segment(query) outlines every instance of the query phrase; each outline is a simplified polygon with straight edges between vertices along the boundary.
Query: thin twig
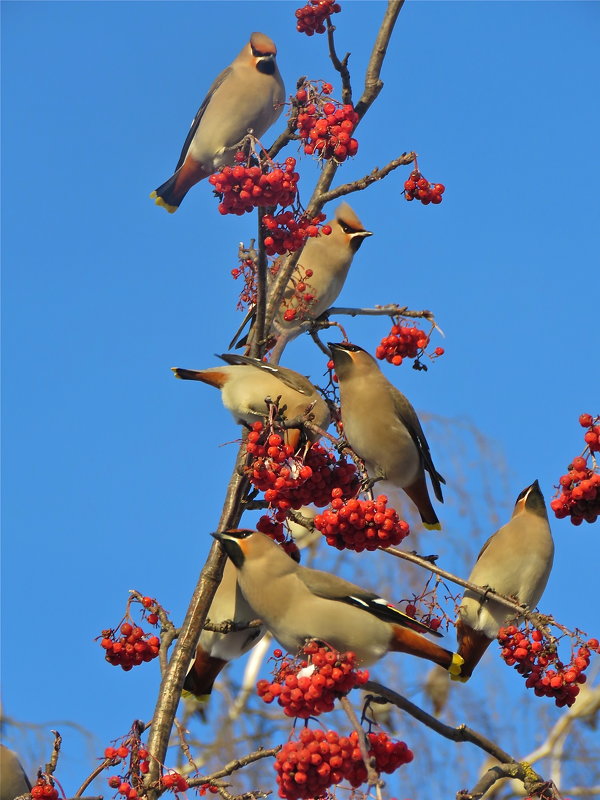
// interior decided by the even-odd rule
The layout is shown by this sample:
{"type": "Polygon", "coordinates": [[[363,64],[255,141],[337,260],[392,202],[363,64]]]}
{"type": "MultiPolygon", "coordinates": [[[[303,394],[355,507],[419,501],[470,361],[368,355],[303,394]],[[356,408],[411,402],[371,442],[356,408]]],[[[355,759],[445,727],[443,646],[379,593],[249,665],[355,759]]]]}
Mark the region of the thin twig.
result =
{"type": "Polygon", "coordinates": [[[85,780],[81,786],[77,791],[74,796],[74,798],[81,798],[85,790],[102,771],[114,763],[114,759],[106,758],[103,762],[98,765],[94,770],[85,780]]]}
{"type": "Polygon", "coordinates": [[[233,760],[218,770],[206,776],[202,776],[188,779],[188,785],[191,787],[209,783],[229,775],[242,768],[261,759],[275,756],[281,748],[281,745],[270,749],[266,749],[260,748],[252,753],[239,759],[233,760]]]}
{"type": "Polygon", "coordinates": [[[54,735],[54,740],[52,752],[50,760],[45,767],[45,773],[49,775],[53,774],[56,768],[62,742],[62,738],[59,732],[55,730],[51,730],[54,735]]]}
{"type": "Polygon", "coordinates": [[[331,18],[327,17],[327,34],[329,50],[329,55],[333,65],[340,75],[342,82],[342,102],[345,104],[352,104],[352,91],[349,71],[347,66],[349,61],[350,53],[346,53],[342,61],[340,60],[335,49],[334,37],[335,27],[331,22],[331,18]]]}
{"type": "Polygon", "coordinates": [[[390,162],[383,168],[374,168],[370,173],[359,179],[339,186],[324,193],[322,198],[324,204],[341,196],[347,195],[354,192],[364,190],[374,183],[383,179],[391,172],[400,166],[408,165],[414,162],[417,154],[412,151],[403,154],[390,162]]]}
{"type": "Polygon", "coordinates": [[[348,698],[345,696],[340,698],[340,703],[358,736],[358,743],[361,754],[367,773],[367,781],[369,786],[378,786],[381,782],[378,774],[374,767],[374,758],[369,756],[367,742],[365,733],[348,698]]]}

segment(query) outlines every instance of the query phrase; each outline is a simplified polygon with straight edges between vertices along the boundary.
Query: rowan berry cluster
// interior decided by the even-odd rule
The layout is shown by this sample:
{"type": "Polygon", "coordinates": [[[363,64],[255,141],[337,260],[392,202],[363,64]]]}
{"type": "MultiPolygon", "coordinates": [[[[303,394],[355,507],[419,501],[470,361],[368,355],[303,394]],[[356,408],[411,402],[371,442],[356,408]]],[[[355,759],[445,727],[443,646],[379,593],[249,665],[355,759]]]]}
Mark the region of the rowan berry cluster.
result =
{"type": "Polygon", "coordinates": [[[120,627],[119,631],[122,635],[118,636],[117,630],[107,629],[102,631],[101,646],[106,650],[105,659],[112,665],[119,666],[126,671],[130,671],[133,667],[152,660],[158,655],[160,647],[160,639],[156,636],[146,633],[138,626],[134,626],[128,622],[124,622],[120,627]]]}
{"type": "Polygon", "coordinates": [[[300,563],[300,551],[294,540],[288,537],[284,529],[283,522],[287,515],[285,511],[281,512],[277,511],[274,518],[267,515],[261,516],[256,525],[256,529],[270,537],[291,557],[297,562],[300,563]],[[281,519],[276,518],[281,514],[281,519]]]}
{"type": "Polygon", "coordinates": [[[322,94],[328,94],[331,89],[330,84],[324,84],[320,94],[314,84],[307,82],[296,92],[296,100],[298,107],[296,126],[306,155],[316,154],[320,159],[333,159],[339,163],[345,161],[347,157],[356,155],[358,148],[358,141],[351,136],[359,120],[359,116],[352,105],[340,103],[322,94]]]}
{"type": "Polygon", "coordinates": [[[573,525],[580,525],[584,520],[589,523],[595,522],[600,512],[600,474],[595,460],[592,453],[600,449],[600,417],[593,417],[589,414],[582,414],[579,419],[581,426],[588,429],[584,437],[586,444],[583,456],[576,457],[568,467],[568,472],[560,477],[558,489],[560,493],[550,504],[557,518],[561,519],[569,516],[573,525]],[[591,466],[587,463],[591,457],[591,466]]]}
{"type": "Polygon", "coordinates": [[[294,454],[292,447],[285,443],[281,435],[264,431],[262,422],[255,422],[247,439],[247,452],[253,458],[245,470],[251,483],[264,494],[265,500],[273,507],[283,510],[300,508],[311,503],[319,507],[325,506],[330,502],[332,489],[341,488],[343,498],[353,497],[359,488],[355,465],[346,461],[343,457],[336,458],[334,454],[317,443],[312,444],[304,456],[294,454]]]}
{"type": "Polygon", "coordinates": [[[57,800],[59,796],[57,790],[46,775],[42,775],[38,779],[35,785],[31,789],[31,795],[34,800],[57,800]]]}
{"type": "MultiPolygon", "coordinates": [[[[299,658],[291,660],[287,657],[281,661],[276,669],[273,681],[263,679],[257,682],[257,693],[265,703],[271,703],[275,698],[287,716],[307,719],[333,710],[335,700],[348,694],[350,690],[365,683],[369,678],[368,672],[356,670],[356,655],[352,652],[340,653],[327,646],[322,646],[313,641],[302,647],[299,658]]],[[[282,650],[274,650],[275,659],[282,659],[282,650]]]]}
{"type": "Polygon", "coordinates": [[[354,550],[358,552],[397,545],[411,533],[408,524],[400,519],[395,509],[387,507],[388,498],[383,494],[372,500],[361,500],[354,498],[344,501],[340,490],[333,489],[331,507],[314,518],[314,525],[326,538],[328,544],[340,550],[345,549],[354,550]]]}
{"type": "Polygon", "coordinates": [[[232,277],[236,280],[243,276],[243,286],[240,293],[237,305],[238,310],[243,310],[251,306],[256,304],[257,295],[256,282],[256,266],[252,258],[244,258],[240,260],[240,266],[232,269],[231,272],[232,277]]]}
{"type": "Polygon", "coordinates": [[[513,625],[499,629],[498,640],[503,649],[501,655],[509,666],[514,666],[517,671],[526,678],[526,688],[533,688],[537,696],[553,697],[558,707],[572,706],[579,692],[579,685],[586,682],[585,671],[589,665],[591,649],[600,652],[600,646],[597,639],[588,640],[586,645],[573,650],[570,663],[566,665],[559,660],[555,645],[540,631],[536,629],[530,631],[526,628],[522,630],[513,625]]]}
{"type": "MultiPolygon", "coordinates": [[[[429,602],[430,612],[428,613],[419,615],[418,621],[426,625],[433,630],[438,630],[442,623],[442,619],[438,617],[431,617],[431,610],[437,606],[439,608],[435,595],[429,602]]],[[[404,613],[412,618],[417,619],[417,606],[412,602],[410,602],[405,605],[404,613]]],[[[448,623],[453,621],[445,614],[447,622],[446,628],[448,627],[448,623]]]]}
{"type": "Polygon", "coordinates": [[[321,213],[310,219],[305,213],[298,215],[291,211],[286,211],[275,215],[269,214],[263,216],[263,223],[268,232],[263,241],[267,256],[282,255],[289,252],[294,252],[302,247],[308,238],[313,238],[321,234],[328,235],[332,232],[330,225],[319,226],[325,219],[325,214],[321,213]]]}
{"type": "MultiPolygon", "coordinates": [[[[413,325],[406,324],[406,320],[397,320],[387,335],[381,341],[375,351],[376,358],[398,366],[402,364],[405,358],[416,359],[413,367],[420,369],[426,369],[425,365],[417,366],[430,341],[430,335],[413,325]]],[[[428,354],[430,358],[434,359],[444,354],[444,349],[437,346],[432,354],[428,354]]]]}
{"type": "Polygon", "coordinates": [[[297,183],[300,175],[295,171],[296,161],[293,157],[289,157],[282,166],[275,164],[271,170],[265,172],[258,166],[245,166],[241,164],[224,167],[221,172],[211,175],[208,179],[215,191],[222,198],[217,208],[221,214],[230,214],[241,215],[251,212],[258,207],[269,207],[279,205],[284,208],[293,204],[297,196],[297,183]]]}
{"type": "Polygon", "coordinates": [[[433,184],[423,177],[419,169],[414,169],[409,178],[404,184],[404,188],[405,200],[410,201],[416,199],[420,200],[425,206],[430,203],[437,204],[442,202],[442,196],[445,190],[445,186],[440,183],[433,184]]]}
{"type": "Polygon", "coordinates": [[[175,793],[184,792],[189,788],[188,783],[185,777],[175,771],[172,771],[162,776],[160,780],[160,784],[163,788],[170,789],[175,793]]]}
{"type": "MultiPolygon", "coordinates": [[[[279,789],[279,797],[294,800],[305,798],[322,797],[327,788],[347,779],[353,788],[360,786],[367,778],[367,771],[363,761],[358,742],[358,735],[355,730],[348,736],[340,736],[336,731],[304,728],[300,733],[298,740],[286,742],[276,756],[275,767],[279,789]]],[[[391,741],[384,732],[378,734],[368,733],[369,756],[375,759],[375,769],[379,772],[392,773],[400,766],[413,760],[413,753],[403,741],[391,741]]]]}
{"type": "Polygon", "coordinates": [[[339,3],[334,0],[310,0],[310,2],[295,11],[297,22],[296,28],[298,32],[311,36],[315,33],[324,33],[326,29],[325,27],[324,20],[329,18],[332,14],[341,12],[341,7],[339,3]]]}

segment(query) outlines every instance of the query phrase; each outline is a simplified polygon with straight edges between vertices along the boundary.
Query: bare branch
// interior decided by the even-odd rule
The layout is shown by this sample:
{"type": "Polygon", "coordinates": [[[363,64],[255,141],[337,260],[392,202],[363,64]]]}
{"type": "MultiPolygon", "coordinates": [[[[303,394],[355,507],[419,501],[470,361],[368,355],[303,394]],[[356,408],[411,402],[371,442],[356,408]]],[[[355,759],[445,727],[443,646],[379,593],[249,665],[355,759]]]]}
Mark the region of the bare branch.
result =
{"type": "Polygon", "coordinates": [[[368,786],[378,786],[381,782],[379,777],[374,767],[374,758],[369,756],[367,742],[365,733],[348,698],[345,696],[340,698],[340,703],[358,736],[358,743],[362,758],[367,771],[367,778],[368,786]]]}
{"type": "MultiPolygon", "coordinates": [[[[445,738],[457,742],[469,742],[491,755],[500,762],[486,773],[471,792],[459,792],[456,800],[478,800],[496,781],[506,777],[511,777],[520,780],[531,795],[538,794],[541,789],[551,788],[552,784],[540,777],[527,762],[518,762],[494,742],[478,732],[463,724],[455,728],[443,723],[401,695],[373,681],[368,681],[364,686],[365,690],[378,694],[445,738]]],[[[555,797],[559,795],[551,794],[547,798],[555,797]]]]}
{"type": "Polygon", "coordinates": [[[352,91],[350,79],[350,74],[347,66],[350,55],[348,52],[341,61],[337,55],[335,47],[334,38],[335,27],[331,22],[331,18],[327,17],[327,33],[330,59],[334,67],[339,74],[342,80],[342,102],[345,104],[352,104],[352,91]]]}
{"type": "Polygon", "coordinates": [[[388,0],[388,5],[372,51],[367,69],[363,93],[355,108],[361,119],[377,97],[383,87],[383,83],[380,78],[380,72],[395,23],[404,3],[404,0],[388,0]]]}
{"type": "Polygon", "coordinates": [[[383,168],[375,168],[368,174],[361,178],[349,183],[341,185],[324,193],[322,197],[323,204],[342,196],[359,191],[364,190],[374,183],[381,180],[398,167],[410,164],[414,162],[417,156],[415,152],[411,151],[403,154],[390,162],[383,168]]]}
{"type": "Polygon", "coordinates": [[[51,756],[50,761],[46,764],[45,769],[46,774],[51,775],[53,774],[56,768],[62,742],[62,738],[59,732],[55,730],[51,731],[54,735],[54,740],[52,752],[51,756]]]}
{"type": "Polygon", "coordinates": [[[188,784],[190,787],[199,786],[205,783],[209,783],[231,774],[247,765],[264,758],[274,757],[282,747],[279,746],[266,750],[262,748],[242,758],[233,760],[220,769],[207,776],[202,776],[188,779],[188,784]]]}

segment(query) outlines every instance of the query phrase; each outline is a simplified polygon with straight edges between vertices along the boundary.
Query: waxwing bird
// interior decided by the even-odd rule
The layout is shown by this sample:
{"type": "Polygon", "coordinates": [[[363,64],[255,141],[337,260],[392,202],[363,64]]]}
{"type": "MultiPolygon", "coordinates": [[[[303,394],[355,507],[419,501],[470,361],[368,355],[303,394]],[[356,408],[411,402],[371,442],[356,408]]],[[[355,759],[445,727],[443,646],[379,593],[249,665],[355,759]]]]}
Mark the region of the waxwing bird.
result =
{"type": "MultiPolygon", "coordinates": [[[[501,594],[514,598],[532,608],[539,602],[547,583],[553,562],[554,546],[543,496],[537,480],[522,491],[517,499],[511,519],[488,539],[481,551],[469,577],[470,582],[482,587],[488,587],[501,594]]],[[[463,597],[457,622],[458,651],[465,661],[461,674],[461,679],[467,679],[500,629],[511,616],[510,610],[493,600],[467,590],[463,597]]]]}
{"type": "Polygon", "coordinates": [[[20,795],[27,794],[31,789],[31,783],[25,773],[17,755],[14,751],[0,744],[0,800],[13,800],[20,795]]]}
{"type": "MultiPolygon", "coordinates": [[[[278,337],[274,355],[276,361],[287,343],[306,330],[311,322],[332,306],[342,290],[355,254],[365,239],[373,234],[366,230],[357,215],[348,203],[344,202],[336,209],[334,218],[326,223],[331,226],[331,234],[308,239],[302,251],[296,271],[285,291],[280,310],[273,323],[273,333],[278,337]],[[284,320],[285,310],[296,310],[296,317],[292,320],[284,320]],[[299,295],[295,289],[299,280],[306,285],[305,291],[299,295]],[[314,299],[308,302],[302,298],[308,292],[314,299]]],[[[238,336],[254,313],[252,308],[229,347],[235,347],[238,336]]]]}
{"type": "Polygon", "coordinates": [[[370,479],[383,479],[404,490],[416,506],[426,528],[440,530],[441,526],[430,500],[425,477],[425,470],[429,473],[436,498],[443,503],[441,485],[445,480],[435,469],[426,438],[416,413],[408,399],[393,386],[382,373],[374,358],[359,346],[346,343],[329,343],[339,383],[344,436],[355,453],[364,460],[370,479]]]}
{"type": "Polygon", "coordinates": [[[339,651],[354,651],[361,665],[371,665],[390,651],[403,652],[438,663],[452,674],[460,674],[461,657],[426,639],[419,631],[440,635],[405,614],[376,595],[332,574],[300,566],[294,561],[266,535],[252,530],[230,530],[213,535],[222,545],[237,570],[239,586],[246,599],[270,632],[288,651],[295,652],[309,639],[321,640],[339,651]]]}
{"type": "MultiPolygon", "coordinates": [[[[303,416],[309,409],[317,426],[325,430],[330,422],[330,414],[327,404],[310,381],[305,377],[290,369],[241,355],[225,354],[219,356],[228,364],[198,371],[179,368],[172,368],[176,378],[201,381],[220,389],[223,404],[233,415],[237,422],[250,424],[264,419],[268,409],[265,401],[268,397],[275,401],[280,398],[279,407],[283,417],[288,420],[303,416]]],[[[287,431],[287,440],[294,448],[299,443],[301,430],[293,428],[287,431]]],[[[308,439],[317,440],[319,435],[308,433],[308,439]]]]}
{"type": "MultiPolygon", "coordinates": [[[[186,677],[183,688],[184,692],[195,697],[200,703],[205,704],[209,699],[215,680],[227,663],[245,654],[265,635],[266,629],[263,625],[259,627],[250,627],[240,630],[224,633],[203,630],[201,634],[194,658],[186,677]]],[[[230,621],[239,625],[245,625],[257,619],[257,615],[251,608],[238,587],[236,570],[231,561],[227,560],[221,582],[214,596],[207,616],[211,623],[216,624],[230,621]]]]}
{"type": "Polygon", "coordinates": [[[235,154],[250,129],[256,137],[261,137],[280,116],[285,98],[285,88],[275,60],[277,50],[273,41],[263,33],[255,32],[231,65],[221,72],[211,86],[192,123],[173,175],[149,196],[170,213],[175,212],[191,187],[223,166],[234,163],[235,154]]]}

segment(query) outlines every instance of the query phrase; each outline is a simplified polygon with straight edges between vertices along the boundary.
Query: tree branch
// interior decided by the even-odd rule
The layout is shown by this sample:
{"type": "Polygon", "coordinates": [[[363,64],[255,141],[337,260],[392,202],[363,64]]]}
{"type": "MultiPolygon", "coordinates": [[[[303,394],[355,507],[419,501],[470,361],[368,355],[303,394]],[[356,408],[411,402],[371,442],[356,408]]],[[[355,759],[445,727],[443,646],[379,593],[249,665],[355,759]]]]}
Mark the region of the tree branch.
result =
{"type": "Polygon", "coordinates": [[[365,189],[374,183],[381,180],[398,167],[410,164],[414,162],[416,158],[416,153],[412,151],[402,155],[388,163],[385,167],[381,168],[376,167],[368,174],[361,178],[349,183],[341,185],[324,193],[322,200],[324,204],[341,196],[365,189]]]}

